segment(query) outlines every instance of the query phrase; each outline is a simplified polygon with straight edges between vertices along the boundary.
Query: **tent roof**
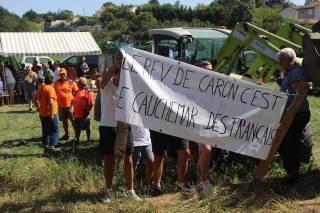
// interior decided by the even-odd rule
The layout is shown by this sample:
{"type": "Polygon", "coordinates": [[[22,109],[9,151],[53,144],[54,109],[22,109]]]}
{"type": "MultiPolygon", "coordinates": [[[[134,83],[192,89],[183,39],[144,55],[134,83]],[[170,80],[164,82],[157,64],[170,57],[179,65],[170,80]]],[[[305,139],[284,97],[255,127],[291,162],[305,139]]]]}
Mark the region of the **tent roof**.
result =
{"type": "Polygon", "coordinates": [[[71,55],[92,55],[101,54],[101,50],[95,41],[90,32],[24,32],[0,32],[0,55],[2,51],[3,56],[37,56],[44,55],[48,56],[71,55]]]}

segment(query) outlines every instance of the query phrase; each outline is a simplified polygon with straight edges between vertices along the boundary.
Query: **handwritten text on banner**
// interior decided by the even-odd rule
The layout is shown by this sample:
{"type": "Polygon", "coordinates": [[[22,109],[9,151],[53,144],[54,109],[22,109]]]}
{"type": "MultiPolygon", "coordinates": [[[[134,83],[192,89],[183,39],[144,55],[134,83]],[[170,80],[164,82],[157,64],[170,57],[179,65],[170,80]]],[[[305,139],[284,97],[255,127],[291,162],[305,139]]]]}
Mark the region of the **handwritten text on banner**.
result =
{"type": "Polygon", "coordinates": [[[116,115],[117,120],[144,127],[157,131],[198,142],[261,159],[266,159],[276,132],[279,121],[287,99],[286,94],[258,85],[210,71],[188,64],[139,50],[124,47],[120,49],[123,54],[123,60],[121,66],[121,75],[116,115]]]}

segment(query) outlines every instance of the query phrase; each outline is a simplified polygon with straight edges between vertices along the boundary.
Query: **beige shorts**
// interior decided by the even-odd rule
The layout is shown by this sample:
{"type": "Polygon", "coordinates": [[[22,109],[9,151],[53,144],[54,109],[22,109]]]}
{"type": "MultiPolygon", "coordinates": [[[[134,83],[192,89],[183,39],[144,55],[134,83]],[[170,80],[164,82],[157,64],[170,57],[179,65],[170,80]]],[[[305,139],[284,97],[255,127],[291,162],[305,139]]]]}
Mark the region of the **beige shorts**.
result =
{"type": "Polygon", "coordinates": [[[60,107],[59,105],[58,109],[59,119],[61,121],[69,119],[69,120],[74,121],[73,110],[73,106],[69,107],[60,107]]]}
{"type": "Polygon", "coordinates": [[[96,84],[95,86],[96,80],[91,80],[91,86],[92,84],[93,88],[96,88],[96,84]]]}
{"type": "Polygon", "coordinates": [[[12,83],[8,85],[7,86],[8,93],[14,93],[15,82],[13,83],[12,83]]]}

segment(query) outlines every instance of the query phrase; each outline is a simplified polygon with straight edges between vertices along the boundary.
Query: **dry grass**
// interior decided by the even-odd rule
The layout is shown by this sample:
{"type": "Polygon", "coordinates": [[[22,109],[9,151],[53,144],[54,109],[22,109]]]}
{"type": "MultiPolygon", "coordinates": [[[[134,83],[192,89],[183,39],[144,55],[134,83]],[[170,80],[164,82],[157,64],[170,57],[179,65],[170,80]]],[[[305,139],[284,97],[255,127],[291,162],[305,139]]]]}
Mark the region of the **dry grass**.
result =
{"type": "MultiPolygon", "coordinates": [[[[257,192],[253,193],[249,191],[252,172],[252,166],[243,164],[233,164],[228,166],[225,176],[214,171],[210,171],[210,177],[216,188],[214,192],[200,195],[194,191],[186,193],[181,193],[173,191],[173,183],[175,179],[175,164],[174,160],[167,158],[165,164],[163,188],[168,193],[164,196],[148,199],[144,181],[143,167],[139,168],[136,178],[136,192],[145,199],[139,203],[126,199],[123,177],[119,174],[115,176],[114,183],[117,190],[116,198],[111,204],[104,204],[100,202],[103,194],[104,183],[102,163],[102,158],[97,154],[98,122],[92,122],[92,132],[93,145],[80,147],[74,150],[72,142],[63,142],[63,146],[59,150],[63,153],[61,158],[55,159],[49,159],[41,157],[42,151],[40,144],[41,129],[37,113],[27,113],[28,106],[23,102],[12,107],[5,106],[0,108],[0,212],[140,212],[259,212],[320,212],[319,206],[320,202],[320,168],[317,162],[320,151],[320,137],[318,129],[320,124],[320,98],[312,95],[309,99],[312,110],[312,123],[315,134],[313,139],[315,143],[314,151],[315,155],[315,163],[303,166],[301,181],[292,186],[279,186],[277,182],[284,172],[280,163],[272,163],[267,177],[257,192]]],[[[187,174],[187,179],[192,182],[195,178],[194,166],[191,166],[187,174]]],[[[86,138],[82,134],[83,142],[86,138]]]]}

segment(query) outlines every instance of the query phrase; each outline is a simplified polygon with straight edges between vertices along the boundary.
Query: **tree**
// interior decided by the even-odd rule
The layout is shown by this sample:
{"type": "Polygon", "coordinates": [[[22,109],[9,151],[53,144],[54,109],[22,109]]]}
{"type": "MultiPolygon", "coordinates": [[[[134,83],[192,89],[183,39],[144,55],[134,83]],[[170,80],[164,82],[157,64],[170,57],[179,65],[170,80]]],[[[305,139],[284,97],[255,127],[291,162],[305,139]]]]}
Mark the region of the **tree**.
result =
{"type": "Polygon", "coordinates": [[[20,25],[19,20],[20,22],[19,17],[15,17],[11,15],[6,15],[8,16],[3,17],[0,24],[0,30],[3,32],[15,32],[19,31],[19,27],[20,25]]]}
{"type": "Polygon", "coordinates": [[[230,18],[229,19],[228,23],[228,27],[232,27],[238,23],[236,22],[250,22],[252,21],[254,16],[255,8],[253,4],[252,0],[240,0],[242,1],[238,1],[236,6],[232,9],[230,18]]]}
{"type": "Polygon", "coordinates": [[[74,15],[73,16],[73,12],[69,10],[62,10],[57,12],[57,18],[56,16],[55,20],[72,20],[74,15]]]}
{"type": "Polygon", "coordinates": [[[265,1],[266,0],[256,0],[256,8],[258,8],[266,6],[265,1]]]}
{"type": "Polygon", "coordinates": [[[147,3],[151,4],[160,5],[159,1],[157,0],[149,0],[149,2],[147,3]]]}
{"type": "Polygon", "coordinates": [[[42,16],[34,11],[34,10],[31,9],[28,11],[24,14],[23,14],[22,18],[26,18],[27,20],[32,21],[38,23],[42,23],[43,21],[43,20],[42,16]]]}
{"type": "Polygon", "coordinates": [[[237,22],[251,22],[253,18],[255,12],[255,8],[252,0],[217,0],[212,2],[208,7],[203,5],[196,8],[197,9],[196,14],[198,13],[197,18],[203,21],[209,21],[214,24],[219,26],[223,25],[229,28],[233,28],[237,22]],[[201,13],[198,12],[201,10],[201,13]]]}
{"type": "Polygon", "coordinates": [[[256,12],[253,20],[253,24],[268,31],[272,33],[276,33],[276,32],[279,28],[285,21],[283,17],[281,15],[277,14],[278,10],[268,7],[264,7],[260,8],[256,8],[256,12]]]}
{"type": "Polygon", "coordinates": [[[180,2],[181,1],[177,0],[174,5],[176,7],[180,7],[180,2]]]}
{"type": "Polygon", "coordinates": [[[319,0],[307,0],[305,1],[305,5],[306,5],[312,2],[319,2],[319,0]]]}
{"type": "Polygon", "coordinates": [[[157,25],[157,20],[153,17],[152,13],[148,12],[141,12],[140,14],[135,17],[134,24],[135,28],[136,27],[135,31],[136,31],[138,35],[136,36],[139,37],[141,39],[148,39],[148,30],[154,28],[155,25],[157,25]]]}
{"type": "Polygon", "coordinates": [[[103,8],[104,7],[117,6],[111,2],[106,2],[103,4],[103,8]]]}
{"type": "Polygon", "coordinates": [[[102,22],[105,27],[108,23],[112,23],[111,22],[116,20],[116,18],[113,14],[109,12],[106,12],[102,14],[100,18],[101,24],[102,22]]]}
{"type": "Polygon", "coordinates": [[[267,6],[271,7],[275,7],[277,5],[281,5],[284,9],[284,7],[288,7],[291,3],[292,4],[289,0],[266,0],[265,3],[267,6]]]}
{"type": "Polygon", "coordinates": [[[79,19],[82,25],[82,26],[86,25],[86,24],[88,21],[88,17],[84,16],[81,16],[79,19]]]}
{"type": "Polygon", "coordinates": [[[11,13],[5,8],[0,6],[0,19],[1,19],[6,16],[11,15],[11,13]]]}
{"type": "Polygon", "coordinates": [[[50,23],[54,20],[53,16],[48,16],[45,18],[45,22],[50,23]]]}
{"type": "Polygon", "coordinates": [[[23,18],[20,20],[19,29],[18,31],[23,32],[39,32],[41,30],[41,26],[35,22],[27,20],[28,19],[23,18]]]}

